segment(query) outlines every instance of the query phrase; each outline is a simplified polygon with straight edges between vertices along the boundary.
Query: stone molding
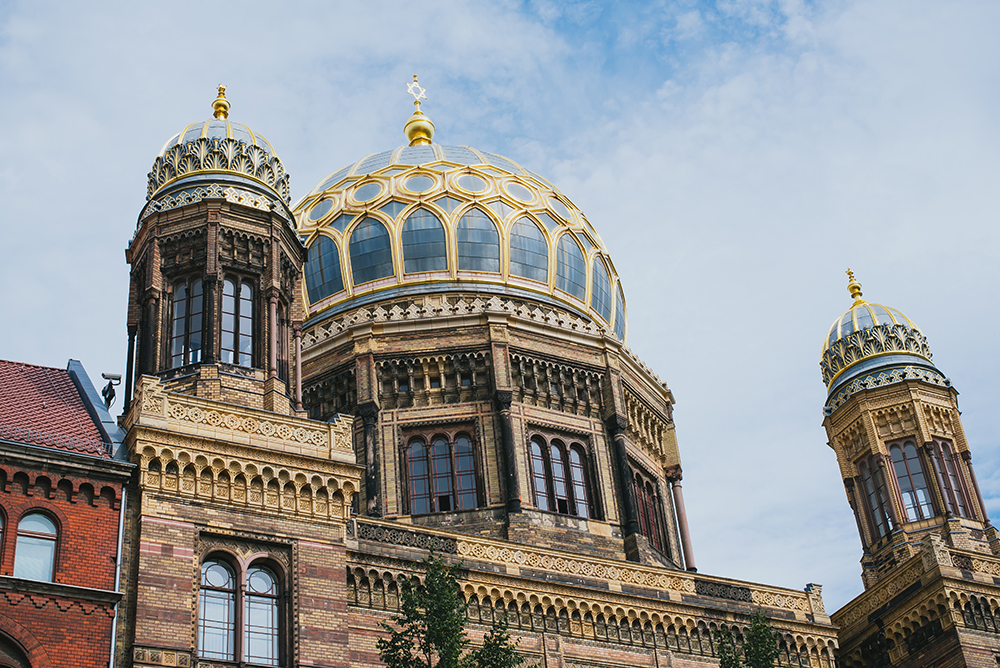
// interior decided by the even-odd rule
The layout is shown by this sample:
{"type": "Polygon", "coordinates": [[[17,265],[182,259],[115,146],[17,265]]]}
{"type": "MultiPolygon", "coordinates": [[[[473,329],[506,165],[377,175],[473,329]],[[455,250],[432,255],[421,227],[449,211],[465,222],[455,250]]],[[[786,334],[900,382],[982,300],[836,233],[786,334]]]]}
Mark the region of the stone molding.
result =
{"type": "Polygon", "coordinates": [[[184,189],[169,195],[161,195],[151,200],[145,207],[140,215],[140,221],[157,212],[163,212],[211,199],[223,199],[232,204],[237,204],[263,211],[274,212],[289,221],[286,209],[279,201],[269,198],[265,195],[252,192],[248,190],[214,183],[208,185],[184,189]]]}
{"type": "Polygon", "coordinates": [[[950,387],[950,381],[939,372],[928,369],[908,366],[903,368],[897,368],[873,372],[854,379],[845,387],[841,389],[832,397],[828,399],[825,409],[827,416],[842,406],[853,395],[864,390],[873,389],[909,380],[919,380],[943,387],[950,387]]]}

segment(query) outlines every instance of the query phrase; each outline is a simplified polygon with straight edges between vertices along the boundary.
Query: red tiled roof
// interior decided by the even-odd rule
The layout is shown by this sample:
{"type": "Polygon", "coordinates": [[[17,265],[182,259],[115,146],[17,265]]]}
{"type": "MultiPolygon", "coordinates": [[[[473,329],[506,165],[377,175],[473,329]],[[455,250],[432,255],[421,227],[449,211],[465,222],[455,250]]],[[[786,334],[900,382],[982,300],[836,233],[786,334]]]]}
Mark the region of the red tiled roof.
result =
{"type": "Polygon", "coordinates": [[[0,438],[95,455],[107,456],[102,443],[102,435],[92,419],[67,370],[0,360],[0,438]]]}

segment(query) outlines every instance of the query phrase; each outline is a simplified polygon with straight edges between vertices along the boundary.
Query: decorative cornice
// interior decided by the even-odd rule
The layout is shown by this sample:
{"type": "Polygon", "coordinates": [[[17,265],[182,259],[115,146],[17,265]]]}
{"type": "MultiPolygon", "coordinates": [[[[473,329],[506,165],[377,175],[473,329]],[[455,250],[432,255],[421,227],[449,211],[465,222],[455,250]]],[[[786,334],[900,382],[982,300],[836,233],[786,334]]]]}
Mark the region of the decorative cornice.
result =
{"type": "Polygon", "coordinates": [[[824,410],[827,415],[831,414],[846,402],[852,395],[865,390],[883,387],[908,380],[919,380],[943,387],[950,387],[950,381],[937,371],[919,367],[907,366],[905,367],[874,371],[854,379],[846,386],[842,388],[832,397],[828,400],[824,410]]]}

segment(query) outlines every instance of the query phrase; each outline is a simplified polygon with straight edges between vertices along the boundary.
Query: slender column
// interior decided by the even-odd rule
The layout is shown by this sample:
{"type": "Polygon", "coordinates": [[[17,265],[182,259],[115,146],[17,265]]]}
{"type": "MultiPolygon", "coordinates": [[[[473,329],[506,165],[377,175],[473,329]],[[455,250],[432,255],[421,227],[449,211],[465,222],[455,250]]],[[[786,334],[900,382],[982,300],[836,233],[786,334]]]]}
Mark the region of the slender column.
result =
{"type": "Polygon", "coordinates": [[[679,465],[670,469],[667,473],[667,479],[670,483],[672,491],[683,553],[686,570],[693,572],[697,572],[693,554],[693,549],[689,531],[681,483],[682,479],[682,473],[679,465]]]}
{"type": "Polygon", "coordinates": [[[133,389],[133,373],[135,350],[135,343],[137,328],[134,324],[127,327],[129,341],[128,342],[127,362],[125,384],[125,395],[123,403],[123,411],[127,412],[131,404],[133,389]]]}
{"type": "Polygon", "coordinates": [[[893,488],[889,485],[890,479],[886,472],[886,468],[883,454],[876,454],[873,458],[877,465],[879,474],[882,479],[882,484],[887,496],[885,500],[888,505],[888,509],[893,530],[898,530],[900,527],[900,521],[897,513],[895,501],[896,497],[893,488]]]}
{"type": "Polygon", "coordinates": [[[947,497],[948,492],[945,483],[942,472],[942,467],[939,462],[935,450],[933,441],[928,441],[923,445],[927,460],[931,462],[930,463],[935,475],[935,479],[938,485],[939,497],[943,505],[941,514],[946,517],[950,517],[952,514],[950,507],[953,501],[947,497]]]}
{"type": "Polygon", "coordinates": [[[301,357],[301,341],[302,327],[301,323],[296,323],[294,327],[295,347],[295,401],[296,411],[302,411],[302,380],[301,357]]]}
{"type": "Polygon", "coordinates": [[[378,462],[377,439],[378,406],[374,403],[367,403],[358,407],[358,411],[363,420],[366,472],[367,515],[380,518],[378,462]]]}
{"type": "Polygon", "coordinates": [[[967,467],[980,508],[985,526],[992,526],[987,514],[985,502],[981,493],[971,460],[971,453],[967,451],[963,451],[961,456],[967,467]]]}
{"type": "Polygon", "coordinates": [[[204,277],[203,282],[204,301],[203,305],[204,321],[203,328],[202,359],[205,364],[215,364],[218,360],[216,328],[218,320],[217,313],[219,309],[219,304],[217,300],[217,292],[218,280],[214,274],[209,274],[204,277]]]}
{"type": "Polygon", "coordinates": [[[272,290],[269,296],[269,347],[268,362],[269,370],[268,372],[269,378],[277,378],[277,332],[278,328],[277,317],[277,292],[272,290]]]}
{"type": "Polygon", "coordinates": [[[628,461],[625,437],[625,431],[627,427],[627,418],[619,415],[614,415],[607,420],[607,428],[612,433],[617,464],[616,468],[619,488],[621,492],[622,508],[624,515],[622,519],[622,526],[624,530],[624,536],[627,536],[640,533],[636,510],[631,471],[628,461]]]}
{"type": "Polygon", "coordinates": [[[868,543],[861,518],[861,511],[857,500],[855,496],[855,479],[851,478],[847,478],[843,480],[849,503],[855,517],[858,530],[862,540],[863,544],[867,545],[868,543]]]}
{"type": "Polygon", "coordinates": [[[512,391],[496,391],[495,396],[496,404],[501,416],[501,429],[503,441],[503,455],[506,474],[506,497],[505,501],[508,514],[521,513],[521,503],[519,479],[516,462],[516,447],[513,430],[511,411],[512,391]]]}

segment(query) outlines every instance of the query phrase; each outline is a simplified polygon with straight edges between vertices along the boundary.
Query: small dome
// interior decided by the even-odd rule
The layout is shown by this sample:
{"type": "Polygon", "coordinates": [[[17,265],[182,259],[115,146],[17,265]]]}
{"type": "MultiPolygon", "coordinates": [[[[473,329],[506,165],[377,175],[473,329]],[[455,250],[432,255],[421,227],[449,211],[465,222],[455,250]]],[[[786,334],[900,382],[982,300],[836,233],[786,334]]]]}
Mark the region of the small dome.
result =
{"type": "Polygon", "coordinates": [[[853,393],[865,389],[913,378],[919,378],[944,385],[949,382],[933,365],[931,352],[926,338],[914,322],[897,309],[862,300],[861,286],[848,270],[850,278],[849,289],[854,300],[850,308],[834,321],[823,343],[821,365],[823,380],[828,389],[827,412],[831,411],[840,405],[853,393]]]}
{"type": "MultiPolygon", "coordinates": [[[[214,118],[188,125],[166,142],[154,162],[148,177],[147,201],[169,191],[175,198],[191,199],[192,193],[177,193],[179,189],[205,188],[222,180],[226,185],[250,187],[249,193],[242,191],[230,193],[230,197],[243,201],[258,194],[275,195],[286,206],[290,201],[289,178],[271,143],[245,125],[228,119],[229,103],[225,96],[225,86],[219,85],[219,95],[213,103],[214,118]]],[[[255,199],[254,206],[260,208],[266,204],[255,199]]]]}
{"type": "Polygon", "coordinates": [[[309,250],[306,272],[306,308],[313,317],[324,317],[387,298],[456,290],[532,299],[560,306],[592,321],[624,341],[626,325],[624,294],[606,247],[583,213],[550,182],[505,157],[466,146],[435,145],[428,140],[364,157],[327,177],[293,208],[300,233],[309,250]]]}

